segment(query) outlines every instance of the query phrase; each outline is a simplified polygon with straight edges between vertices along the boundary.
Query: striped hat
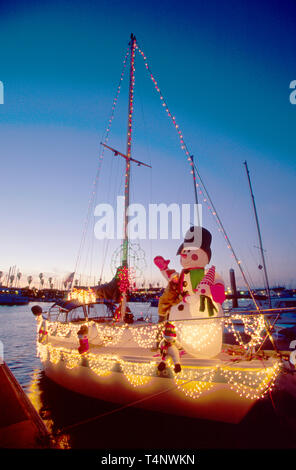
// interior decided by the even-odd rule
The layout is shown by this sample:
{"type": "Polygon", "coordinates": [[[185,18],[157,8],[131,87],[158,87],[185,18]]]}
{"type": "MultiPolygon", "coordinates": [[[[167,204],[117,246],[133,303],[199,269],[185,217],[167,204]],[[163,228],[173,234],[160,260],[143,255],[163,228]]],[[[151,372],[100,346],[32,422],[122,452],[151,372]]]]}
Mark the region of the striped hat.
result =
{"type": "Polygon", "coordinates": [[[210,286],[214,284],[215,276],[215,266],[211,266],[211,267],[206,274],[200,283],[201,284],[205,284],[210,286]]]}
{"type": "Polygon", "coordinates": [[[168,336],[174,338],[176,337],[176,331],[175,327],[172,323],[168,322],[167,321],[164,327],[163,334],[163,335],[167,337],[168,336]]]}

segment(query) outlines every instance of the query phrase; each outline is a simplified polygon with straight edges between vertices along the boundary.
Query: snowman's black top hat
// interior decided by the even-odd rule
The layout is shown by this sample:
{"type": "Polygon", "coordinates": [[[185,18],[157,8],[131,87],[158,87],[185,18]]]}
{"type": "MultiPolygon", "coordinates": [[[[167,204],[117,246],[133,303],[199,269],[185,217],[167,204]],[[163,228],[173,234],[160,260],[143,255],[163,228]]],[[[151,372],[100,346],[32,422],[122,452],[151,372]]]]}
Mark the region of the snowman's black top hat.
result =
{"type": "Polygon", "coordinates": [[[211,251],[210,244],[211,246],[212,237],[211,233],[206,229],[202,227],[198,226],[192,226],[185,234],[184,242],[178,247],[177,255],[180,255],[183,248],[188,249],[193,248],[199,248],[206,252],[208,256],[209,262],[211,258],[211,251]]]}

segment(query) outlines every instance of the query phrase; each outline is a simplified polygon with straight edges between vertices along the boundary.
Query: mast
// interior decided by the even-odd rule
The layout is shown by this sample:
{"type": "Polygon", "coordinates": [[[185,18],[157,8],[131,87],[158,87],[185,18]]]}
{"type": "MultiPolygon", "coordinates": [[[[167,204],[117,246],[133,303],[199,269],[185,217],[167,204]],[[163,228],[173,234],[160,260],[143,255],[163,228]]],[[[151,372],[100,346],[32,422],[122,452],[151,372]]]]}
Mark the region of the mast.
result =
{"type": "Polygon", "coordinates": [[[130,161],[131,155],[132,133],[132,123],[133,105],[134,83],[134,75],[135,67],[134,69],[136,40],[135,35],[131,34],[130,47],[130,71],[129,92],[128,115],[127,142],[126,158],[125,181],[125,196],[124,219],[123,249],[122,265],[128,267],[128,210],[130,199],[130,161]]]}
{"type": "MultiPolygon", "coordinates": [[[[134,85],[135,77],[134,75],[135,69],[134,65],[135,61],[135,54],[136,38],[132,33],[129,45],[130,45],[130,68],[129,91],[128,114],[127,141],[125,179],[125,193],[124,222],[123,245],[122,266],[129,268],[128,267],[128,210],[130,199],[130,163],[131,155],[132,133],[132,125],[133,105],[134,85]]],[[[126,308],[127,296],[124,292],[122,296],[121,307],[121,322],[123,319],[125,314],[126,308]]]]}
{"type": "Polygon", "coordinates": [[[256,208],[255,200],[252,188],[249,171],[248,168],[246,160],[244,163],[246,170],[249,185],[252,201],[255,217],[256,224],[257,228],[259,243],[264,271],[264,273],[266,288],[269,304],[271,307],[270,291],[268,278],[265,260],[263,247],[261,234],[260,229],[258,216],[256,208]]]}

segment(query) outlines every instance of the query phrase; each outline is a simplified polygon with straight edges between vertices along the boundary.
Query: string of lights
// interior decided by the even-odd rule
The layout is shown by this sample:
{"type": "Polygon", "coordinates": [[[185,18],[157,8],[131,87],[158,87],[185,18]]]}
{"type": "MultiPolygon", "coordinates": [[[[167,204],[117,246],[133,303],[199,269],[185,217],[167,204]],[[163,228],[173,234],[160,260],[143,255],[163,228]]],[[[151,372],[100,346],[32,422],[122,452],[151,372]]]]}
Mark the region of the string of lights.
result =
{"type": "MultiPolygon", "coordinates": [[[[155,346],[157,336],[161,331],[163,327],[161,324],[148,324],[144,326],[128,325],[103,325],[90,320],[90,321],[82,323],[92,329],[92,336],[96,335],[99,339],[102,346],[109,346],[118,344],[125,330],[131,332],[133,338],[139,347],[148,349],[155,346]]],[[[200,351],[214,342],[221,332],[222,323],[222,319],[202,319],[198,322],[188,324],[183,320],[172,322],[176,328],[179,342],[197,346],[200,351]]],[[[230,318],[224,316],[223,321],[225,326],[234,336],[237,342],[246,350],[254,347],[260,345],[265,327],[264,319],[264,315],[257,315],[250,318],[246,315],[235,314],[230,318]],[[243,342],[240,333],[235,327],[235,321],[241,322],[244,328],[245,333],[251,337],[247,343],[243,342]]],[[[72,337],[76,338],[78,331],[82,324],[55,322],[47,322],[46,330],[53,336],[66,337],[72,337]]]]}
{"type": "MultiPolygon", "coordinates": [[[[246,368],[245,369],[234,366],[225,366],[217,364],[210,367],[183,367],[180,374],[174,373],[172,361],[168,361],[168,366],[171,371],[172,377],[179,391],[191,398],[196,399],[200,397],[202,393],[211,389],[215,383],[214,378],[216,373],[220,373],[226,380],[232,390],[246,399],[258,399],[262,398],[273,388],[280,369],[280,362],[276,360],[272,366],[261,369],[254,370],[246,368]]],[[[121,371],[129,383],[134,387],[146,386],[151,381],[153,377],[157,377],[157,364],[153,361],[139,363],[125,360],[115,355],[109,355],[103,354],[99,355],[89,352],[84,356],[87,360],[87,364],[91,371],[101,377],[107,377],[119,365],[121,371]]],[[[49,343],[45,344],[37,343],[37,354],[42,362],[49,361],[55,365],[62,361],[67,369],[72,369],[81,365],[82,356],[75,350],[63,347],[59,347],[53,346],[49,343]]]]}
{"type": "Polygon", "coordinates": [[[192,174],[197,191],[203,198],[203,202],[207,207],[214,218],[218,226],[218,231],[222,233],[227,245],[227,247],[231,252],[232,257],[234,258],[239,268],[245,282],[249,290],[257,310],[261,311],[257,303],[250,285],[243,269],[241,263],[236,254],[219,216],[218,215],[214,205],[203,183],[203,181],[186,144],[184,139],[182,130],[177,122],[175,117],[171,112],[155,78],[148,63],[147,58],[143,51],[137,43],[136,48],[144,60],[145,65],[155,89],[159,95],[162,104],[168,116],[171,120],[178,134],[181,148],[185,154],[190,166],[190,173],[192,174]],[[199,182],[196,180],[195,171],[198,176],[199,182]]]}

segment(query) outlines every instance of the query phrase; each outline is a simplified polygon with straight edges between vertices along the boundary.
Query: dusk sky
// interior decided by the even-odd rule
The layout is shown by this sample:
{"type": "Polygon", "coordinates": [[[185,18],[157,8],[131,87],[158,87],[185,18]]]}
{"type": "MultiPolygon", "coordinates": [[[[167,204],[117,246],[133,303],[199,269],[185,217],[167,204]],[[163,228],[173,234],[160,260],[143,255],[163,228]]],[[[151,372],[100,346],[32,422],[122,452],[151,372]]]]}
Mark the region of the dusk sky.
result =
{"type": "MultiPolygon", "coordinates": [[[[21,1],[11,1],[0,5],[0,80],[4,86],[4,104],[0,104],[1,206],[0,270],[6,273],[15,264],[24,275],[41,273],[61,279],[74,270],[97,168],[101,141],[107,127],[131,32],[135,35],[171,111],[175,116],[237,254],[254,286],[263,285],[258,239],[247,179],[243,162],[247,160],[254,190],[271,285],[295,286],[296,243],[295,234],[296,105],[290,103],[290,83],[296,79],[296,4],[294,0],[274,1],[142,1],[21,1]]],[[[176,130],[167,116],[146,70],[142,57],[136,51],[136,62],[132,156],[151,165],[152,169],[132,166],[131,202],[143,203],[148,209],[148,203],[194,203],[194,194],[189,165],[181,148],[176,130]]],[[[94,239],[93,228],[97,218],[92,214],[77,273],[107,280],[112,276],[112,258],[121,241],[102,242],[94,239]]],[[[95,203],[115,203],[117,196],[124,193],[124,162],[106,150],[99,177],[95,203]]],[[[202,224],[212,232],[212,263],[229,285],[229,268],[235,268],[238,284],[243,286],[238,270],[213,217],[204,205],[202,224]]],[[[171,259],[171,267],[181,270],[176,252],[182,240],[139,240],[147,265],[142,277],[149,281],[162,279],[152,261],[157,254],[171,259]]],[[[126,151],[128,72],[127,67],[108,143],[122,152],[126,151]]]]}

